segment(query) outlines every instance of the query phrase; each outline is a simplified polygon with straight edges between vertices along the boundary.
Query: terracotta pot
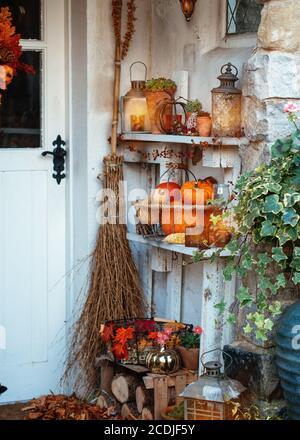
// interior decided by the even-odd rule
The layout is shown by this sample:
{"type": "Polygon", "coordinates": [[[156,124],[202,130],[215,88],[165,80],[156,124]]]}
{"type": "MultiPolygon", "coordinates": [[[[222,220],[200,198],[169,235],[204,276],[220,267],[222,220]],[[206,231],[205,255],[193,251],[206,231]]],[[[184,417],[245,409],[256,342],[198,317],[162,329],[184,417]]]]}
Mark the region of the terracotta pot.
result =
{"type": "Polygon", "coordinates": [[[199,363],[200,349],[187,349],[184,347],[180,346],[178,348],[184,367],[189,370],[194,371],[198,371],[199,369],[199,363]]]}
{"type": "MultiPolygon", "coordinates": [[[[153,92],[149,91],[145,91],[145,96],[146,96],[152,134],[159,134],[164,133],[161,126],[160,119],[160,114],[162,107],[165,102],[174,98],[174,93],[163,91],[153,92]]],[[[171,105],[166,107],[164,114],[164,121],[166,126],[168,126],[169,121],[173,119],[169,116],[172,116],[173,112],[173,106],[171,105]]]]}
{"type": "Polygon", "coordinates": [[[197,119],[197,130],[200,136],[203,137],[210,137],[212,129],[212,120],[210,117],[206,116],[198,116],[197,119]]]}

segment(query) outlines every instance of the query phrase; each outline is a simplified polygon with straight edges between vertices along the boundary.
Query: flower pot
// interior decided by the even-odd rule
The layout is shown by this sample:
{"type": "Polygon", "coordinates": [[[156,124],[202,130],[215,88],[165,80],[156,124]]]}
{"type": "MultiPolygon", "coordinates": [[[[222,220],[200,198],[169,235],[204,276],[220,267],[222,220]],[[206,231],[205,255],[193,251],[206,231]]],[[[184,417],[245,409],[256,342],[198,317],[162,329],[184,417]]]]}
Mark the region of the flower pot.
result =
{"type": "Polygon", "coordinates": [[[284,313],[277,328],[276,343],[277,343],[276,356],[276,362],[284,394],[288,407],[289,417],[294,420],[300,420],[300,339],[299,334],[300,312],[300,301],[299,301],[284,311],[284,313]]]}
{"type": "Polygon", "coordinates": [[[167,350],[163,349],[161,350],[154,351],[151,353],[149,353],[146,359],[146,364],[152,373],[157,374],[171,374],[179,371],[181,364],[179,355],[176,351],[172,350],[167,350]]]}
{"type": "Polygon", "coordinates": [[[199,136],[204,137],[210,137],[212,129],[212,120],[210,117],[206,116],[198,116],[197,119],[197,130],[199,134],[199,136]]]}
{"type": "MultiPolygon", "coordinates": [[[[147,90],[144,92],[147,100],[148,111],[150,120],[151,130],[151,134],[160,134],[164,132],[161,126],[160,119],[160,114],[163,106],[165,102],[174,98],[174,92],[161,91],[153,92],[147,90]]],[[[166,107],[164,114],[164,123],[166,128],[172,119],[173,110],[173,106],[171,104],[166,107]]]]}
{"type": "Polygon", "coordinates": [[[198,371],[199,369],[199,362],[200,350],[198,349],[187,349],[181,346],[177,348],[179,352],[182,360],[183,366],[187,369],[193,371],[198,371]]]}

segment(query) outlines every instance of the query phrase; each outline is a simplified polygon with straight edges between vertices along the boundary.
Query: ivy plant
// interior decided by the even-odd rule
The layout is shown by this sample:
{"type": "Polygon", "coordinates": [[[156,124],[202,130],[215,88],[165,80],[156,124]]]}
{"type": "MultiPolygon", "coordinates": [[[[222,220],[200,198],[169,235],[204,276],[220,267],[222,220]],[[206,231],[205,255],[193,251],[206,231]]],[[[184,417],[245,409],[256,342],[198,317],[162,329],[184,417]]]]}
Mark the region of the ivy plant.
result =
{"type": "MultiPolygon", "coordinates": [[[[234,312],[237,307],[255,310],[247,314],[244,330],[246,334],[254,333],[258,340],[264,341],[268,339],[269,332],[273,330],[275,318],[282,313],[281,301],[275,299],[280,291],[289,285],[297,287],[300,283],[300,130],[297,126],[297,114],[300,108],[294,104],[288,104],[285,109],[289,119],[295,126],[295,130],[290,136],[276,141],[272,148],[271,162],[267,164],[262,164],[252,172],[245,173],[238,181],[235,190],[235,205],[232,209],[236,225],[236,230],[232,239],[225,248],[229,255],[224,272],[225,281],[231,281],[235,273],[242,281],[241,286],[237,292],[234,305],[223,302],[215,306],[230,324],[234,321],[234,312]],[[256,275],[256,288],[254,293],[248,286],[247,277],[252,270],[256,275]]],[[[194,257],[195,262],[199,261],[201,255],[197,253],[194,257]]],[[[229,215],[226,211],[224,216],[229,215]]]]}

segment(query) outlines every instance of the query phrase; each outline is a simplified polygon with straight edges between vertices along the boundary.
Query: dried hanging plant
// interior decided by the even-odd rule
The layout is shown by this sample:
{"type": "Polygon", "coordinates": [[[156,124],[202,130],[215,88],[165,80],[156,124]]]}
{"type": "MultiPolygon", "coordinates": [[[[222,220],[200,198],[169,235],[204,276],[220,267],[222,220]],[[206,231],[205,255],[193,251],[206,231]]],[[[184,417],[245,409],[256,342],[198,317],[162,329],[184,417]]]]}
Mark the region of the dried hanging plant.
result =
{"type": "Polygon", "coordinates": [[[136,21],[136,15],[135,17],[136,7],[135,0],[127,0],[127,17],[126,32],[123,40],[121,35],[122,21],[122,12],[123,0],[112,0],[113,13],[112,14],[116,41],[120,44],[121,48],[121,56],[123,60],[127,56],[128,52],[135,30],[134,22],[136,21]]]}

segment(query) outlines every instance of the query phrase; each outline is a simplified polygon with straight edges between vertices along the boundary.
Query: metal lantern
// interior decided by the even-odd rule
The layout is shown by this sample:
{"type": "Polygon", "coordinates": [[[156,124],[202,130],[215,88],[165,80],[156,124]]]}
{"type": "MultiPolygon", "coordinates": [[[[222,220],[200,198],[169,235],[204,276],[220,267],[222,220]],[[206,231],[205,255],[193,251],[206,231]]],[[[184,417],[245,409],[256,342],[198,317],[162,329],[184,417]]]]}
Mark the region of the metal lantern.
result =
{"type": "Polygon", "coordinates": [[[186,125],[187,120],[186,105],[182,102],[178,100],[174,100],[170,99],[171,100],[166,100],[161,109],[160,114],[160,123],[162,132],[168,134],[181,134],[185,125],[186,125]]]}
{"type": "Polygon", "coordinates": [[[150,123],[148,111],[147,102],[144,92],[147,76],[147,68],[145,64],[141,62],[136,62],[131,65],[130,70],[131,90],[123,97],[121,102],[122,120],[122,133],[150,133],[150,123]],[[133,66],[138,64],[144,66],[145,70],[145,80],[132,80],[132,74],[133,66]]]}
{"type": "Polygon", "coordinates": [[[212,118],[213,120],[212,135],[218,137],[241,137],[242,133],[241,122],[242,91],[236,88],[235,84],[238,80],[238,69],[230,63],[228,63],[221,68],[221,74],[218,78],[221,83],[219,87],[212,90],[212,118]]]}
{"type": "Polygon", "coordinates": [[[201,360],[204,369],[204,373],[198,380],[187,387],[181,395],[184,399],[185,415],[185,420],[228,420],[232,419],[232,408],[229,401],[238,399],[246,389],[240,382],[230,379],[221,373],[222,363],[214,361],[204,364],[203,359],[207,354],[219,351],[230,358],[232,364],[232,359],[229,355],[221,350],[217,349],[203,354],[201,360]]]}
{"type": "Polygon", "coordinates": [[[188,22],[190,21],[193,14],[194,13],[195,5],[197,1],[198,0],[180,0],[182,11],[188,22]]]}

